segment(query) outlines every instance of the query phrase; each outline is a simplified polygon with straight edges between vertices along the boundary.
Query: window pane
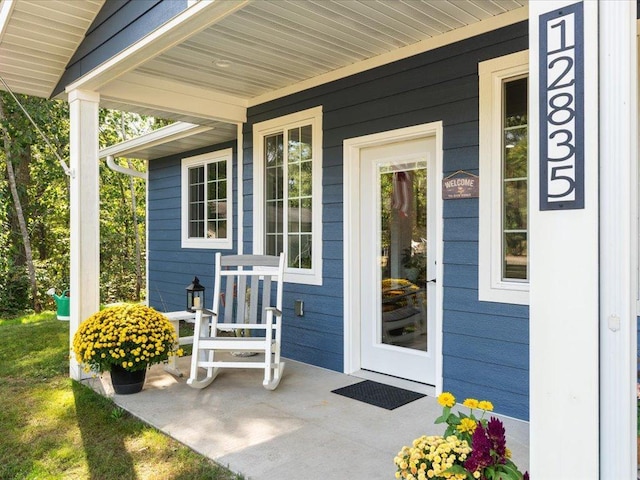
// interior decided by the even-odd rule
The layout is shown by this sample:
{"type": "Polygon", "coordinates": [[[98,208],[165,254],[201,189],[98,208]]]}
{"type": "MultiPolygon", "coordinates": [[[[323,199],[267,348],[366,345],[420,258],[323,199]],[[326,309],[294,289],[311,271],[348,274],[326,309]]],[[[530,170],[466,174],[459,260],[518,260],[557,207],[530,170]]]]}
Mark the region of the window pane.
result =
{"type": "Polygon", "coordinates": [[[502,176],[503,182],[502,195],[503,207],[502,216],[503,270],[502,274],[503,279],[520,280],[527,280],[527,264],[528,260],[527,243],[528,213],[528,140],[527,123],[528,119],[527,100],[527,77],[505,82],[503,86],[504,111],[503,116],[503,147],[502,176]]]}
{"type": "Polygon", "coordinates": [[[520,181],[515,181],[505,182],[504,199],[504,212],[505,216],[503,220],[505,230],[512,230],[516,229],[527,230],[528,209],[527,200],[527,183],[524,179],[520,181]]]}
{"type": "Polygon", "coordinates": [[[527,178],[527,160],[528,156],[527,127],[514,127],[505,131],[504,145],[505,145],[504,155],[505,171],[505,178],[527,178]]]}
{"type": "Polygon", "coordinates": [[[298,164],[294,164],[289,166],[288,179],[288,193],[289,197],[300,197],[300,182],[301,180],[299,166],[298,164]]]}
{"type": "Polygon", "coordinates": [[[288,266],[291,268],[300,268],[300,244],[298,235],[288,235],[288,266]]]}
{"type": "Polygon", "coordinates": [[[299,213],[300,219],[300,232],[312,233],[312,198],[306,198],[301,200],[301,208],[299,213]]]}
{"type": "Polygon", "coordinates": [[[265,165],[270,166],[281,165],[283,161],[283,134],[282,133],[274,135],[265,138],[265,165]]]}
{"type": "Polygon", "coordinates": [[[288,219],[288,228],[289,233],[295,233],[299,232],[300,212],[300,204],[298,200],[289,200],[288,219]]]}
{"type": "Polygon", "coordinates": [[[301,145],[301,160],[303,161],[312,159],[312,128],[310,124],[301,128],[301,133],[300,137],[301,145]]]}
{"type": "Polygon", "coordinates": [[[524,232],[516,232],[514,233],[505,233],[504,238],[505,249],[504,256],[504,269],[503,274],[504,278],[527,280],[528,251],[527,253],[527,234],[524,232]]]}
{"type": "Polygon", "coordinates": [[[298,128],[288,130],[289,139],[288,137],[288,164],[297,163],[300,161],[300,129],[298,128]]]}
{"type": "Polygon", "coordinates": [[[299,181],[300,185],[300,196],[312,196],[312,161],[306,161],[301,163],[300,170],[300,177],[299,181]]]}

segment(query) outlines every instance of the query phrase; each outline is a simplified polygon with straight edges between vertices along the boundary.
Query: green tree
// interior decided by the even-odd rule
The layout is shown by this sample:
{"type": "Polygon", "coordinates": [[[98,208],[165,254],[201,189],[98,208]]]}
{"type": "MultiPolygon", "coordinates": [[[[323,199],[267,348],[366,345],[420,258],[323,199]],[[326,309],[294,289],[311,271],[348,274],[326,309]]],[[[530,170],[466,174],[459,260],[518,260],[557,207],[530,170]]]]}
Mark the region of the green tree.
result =
{"type": "MultiPolygon", "coordinates": [[[[69,287],[69,181],[57,159],[56,153],[65,160],[69,157],[69,112],[67,103],[19,95],[18,99],[50,142],[45,142],[8,92],[0,92],[0,184],[0,269],[0,311],[39,310],[44,303],[49,309],[55,306],[44,294],[52,286],[59,292],[69,287]]],[[[144,182],[112,171],[103,163],[100,170],[101,194],[101,301],[139,300],[144,286],[144,228],[146,204],[144,182]]],[[[100,109],[100,146],[105,147],[165,125],[169,122],[139,115],[100,109]]],[[[127,159],[127,167],[145,170],[145,161],[127,159]]]]}

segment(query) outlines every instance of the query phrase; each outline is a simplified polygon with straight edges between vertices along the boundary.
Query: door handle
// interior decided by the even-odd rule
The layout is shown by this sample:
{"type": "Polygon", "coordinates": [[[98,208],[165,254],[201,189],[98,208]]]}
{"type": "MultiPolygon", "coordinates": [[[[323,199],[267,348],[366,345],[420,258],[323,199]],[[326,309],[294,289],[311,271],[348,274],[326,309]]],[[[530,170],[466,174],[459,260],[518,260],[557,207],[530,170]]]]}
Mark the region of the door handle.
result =
{"type": "Polygon", "coordinates": [[[427,280],[426,283],[437,283],[436,278],[432,278],[434,279],[427,280]]]}

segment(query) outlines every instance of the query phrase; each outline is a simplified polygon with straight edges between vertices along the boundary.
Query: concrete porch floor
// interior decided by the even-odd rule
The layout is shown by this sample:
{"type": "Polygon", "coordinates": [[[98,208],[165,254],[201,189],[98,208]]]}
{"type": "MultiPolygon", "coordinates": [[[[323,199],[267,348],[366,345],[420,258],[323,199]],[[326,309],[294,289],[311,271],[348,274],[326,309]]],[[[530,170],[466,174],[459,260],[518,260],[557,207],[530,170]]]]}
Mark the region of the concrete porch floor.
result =
{"type": "MultiPolygon", "coordinates": [[[[252,480],[292,480],[393,479],[395,471],[393,458],[402,447],[422,435],[443,434],[444,427],[432,423],[441,414],[441,408],[434,397],[428,396],[390,411],[331,393],[335,389],[358,382],[363,379],[287,360],[282,381],[276,391],[267,391],[262,386],[262,370],[224,370],[210,386],[200,391],[185,385],[191,357],[179,358],[178,365],[186,376],[178,378],[166,372],[161,365],[156,365],[149,370],[143,392],[131,395],[114,395],[108,376],[86,380],[95,390],[112,398],[119,406],[198,452],[252,480]]],[[[501,416],[507,432],[507,446],[513,451],[513,459],[522,471],[528,469],[528,423],[501,416]]],[[[488,399],[499,406],[500,398],[488,399]]]]}

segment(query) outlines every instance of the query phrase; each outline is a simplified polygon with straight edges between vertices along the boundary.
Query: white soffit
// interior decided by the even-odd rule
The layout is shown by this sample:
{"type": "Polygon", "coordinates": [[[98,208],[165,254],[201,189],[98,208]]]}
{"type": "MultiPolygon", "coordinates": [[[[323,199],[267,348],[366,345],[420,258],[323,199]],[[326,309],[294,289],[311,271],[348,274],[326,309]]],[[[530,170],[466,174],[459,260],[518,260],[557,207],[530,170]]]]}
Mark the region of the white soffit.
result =
{"type": "Polygon", "coordinates": [[[527,0],[400,0],[375,2],[367,0],[291,0],[263,1],[249,3],[228,16],[138,67],[137,72],[157,78],[162,78],[246,99],[253,105],[291,92],[286,89],[308,88],[315,78],[327,81],[390,62],[527,18],[527,0]]]}
{"type": "Polygon", "coordinates": [[[3,0],[0,4],[0,74],[12,90],[18,93],[48,98],[59,80],[67,64],[83,39],[86,31],[103,5],[105,0],[3,0]]]}
{"type": "Polygon", "coordinates": [[[237,132],[236,125],[221,123],[214,126],[201,126],[182,122],[178,122],[143,135],[99,150],[99,157],[104,158],[108,156],[151,160],[210,146],[227,141],[234,140],[237,132]]]}

